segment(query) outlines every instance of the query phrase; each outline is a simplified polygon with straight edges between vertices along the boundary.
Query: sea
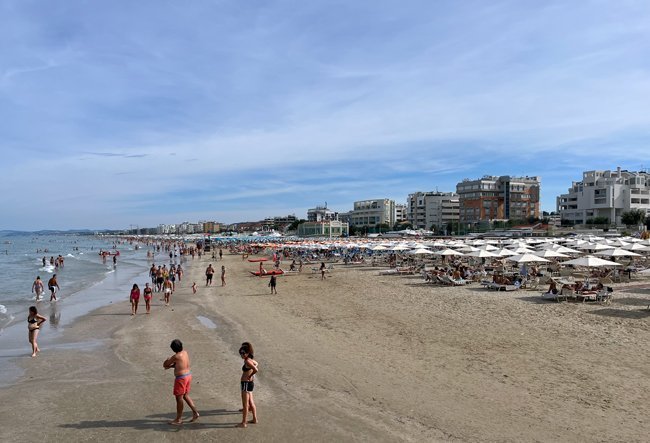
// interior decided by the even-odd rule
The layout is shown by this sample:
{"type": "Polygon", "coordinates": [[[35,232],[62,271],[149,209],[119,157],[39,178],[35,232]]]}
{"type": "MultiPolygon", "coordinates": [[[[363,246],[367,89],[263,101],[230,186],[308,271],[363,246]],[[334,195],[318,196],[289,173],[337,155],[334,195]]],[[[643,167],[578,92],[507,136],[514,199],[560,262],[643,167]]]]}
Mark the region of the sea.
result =
{"type": "MultiPolygon", "coordinates": [[[[153,248],[124,241],[112,236],[73,234],[43,234],[7,232],[0,234],[0,324],[0,358],[0,370],[4,372],[8,369],[4,363],[14,357],[29,355],[30,346],[27,340],[26,320],[29,306],[36,306],[40,314],[44,315],[48,320],[42,327],[39,336],[39,345],[42,349],[63,344],[57,341],[65,327],[80,317],[98,308],[115,302],[128,300],[130,289],[135,282],[141,287],[149,280],[148,270],[154,260],[169,264],[170,258],[161,253],[151,258],[147,256],[147,249],[153,253],[153,248]],[[47,282],[55,273],[61,290],[57,292],[58,301],[50,302],[50,292],[47,288],[47,282]],[[31,286],[38,275],[42,279],[45,290],[41,300],[37,302],[31,286]],[[120,252],[114,265],[111,255],[103,260],[99,251],[120,252]],[[50,265],[50,257],[56,258],[61,255],[65,265],[57,267],[50,265]]],[[[79,343],[81,347],[89,344],[79,343]]]]}

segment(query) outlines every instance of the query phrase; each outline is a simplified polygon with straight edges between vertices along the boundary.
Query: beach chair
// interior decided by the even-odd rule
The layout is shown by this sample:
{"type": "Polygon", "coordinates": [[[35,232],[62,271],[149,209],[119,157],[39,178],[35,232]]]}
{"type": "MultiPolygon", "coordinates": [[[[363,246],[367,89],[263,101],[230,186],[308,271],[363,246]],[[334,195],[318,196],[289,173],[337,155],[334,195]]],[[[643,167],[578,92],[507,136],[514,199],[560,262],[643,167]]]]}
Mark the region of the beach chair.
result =
{"type": "Polygon", "coordinates": [[[559,290],[556,294],[547,292],[541,294],[542,299],[545,300],[554,301],[559,303],[561,301],[567,301],[567,299],[566,295],[563,295],[559,290]]]}
{"type": "Polygon", "coordinates": [[[612,299],[613,293],[613,288],[608,286],[609,287],[605,287],[596,294],[596,299],[595,297],[596,302],[598,302],[604,304],[610,304],[612,299]]]}

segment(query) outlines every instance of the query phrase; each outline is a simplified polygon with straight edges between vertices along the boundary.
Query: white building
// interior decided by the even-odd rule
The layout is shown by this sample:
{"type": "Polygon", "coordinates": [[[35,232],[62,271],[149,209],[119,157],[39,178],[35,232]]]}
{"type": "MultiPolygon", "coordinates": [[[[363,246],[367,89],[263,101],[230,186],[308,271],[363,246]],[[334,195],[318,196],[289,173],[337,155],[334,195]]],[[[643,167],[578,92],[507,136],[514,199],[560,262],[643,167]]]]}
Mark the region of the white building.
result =
{"type": "Polygon", "coordinates": [[[404,204],[396,204],[395,207],[395,221],[396,223],[400,223],[408,221],[408,206],[404,204]]]}
{"type": "Polygon", "coordinates": [[[579,182],[573,182],[567,193],[557,197],[557,209],[563,220],[568,220],[576,224],[585,224],[589,220],[598,217],[607,218],[609,222],[618,225],[622,225],[621,218],[622,214],[631,210],[644,210],[646,215],[650,215],[650,174],[646,172],[629,172],[618,167],[616,171],[589,171],[583,172],[583,179],[579,182]]]}
{"type": "Polygon", "coordinates": [[[327,206],[318,206],[315,208],[309,209],[307,212],[307,220],[311,222],[317,222],[334,220],[338,220],[339,216],[338,212],[333,211],[327,208],[327,206]]]}
{"type": "Polygon", "coordinates": [[[371,200],[367,200],[354,202],[353,210],[346,214],[350,225],[359,227],[364,226],[373,227],[379,224],[386,224],[392,227],[395,223],[395,204],[394,200],[386,199],[375,199],[371,200]]]}
{"type": "Polygon", "coordinates": [[[448,223],[453,223],[457,224],[459,220],[459,196],[452,192],[418,192],[408,195],[407,208],[407,219],[414,229],[423,229],[427,230],[434,226],[444,229],[448,223]]]}

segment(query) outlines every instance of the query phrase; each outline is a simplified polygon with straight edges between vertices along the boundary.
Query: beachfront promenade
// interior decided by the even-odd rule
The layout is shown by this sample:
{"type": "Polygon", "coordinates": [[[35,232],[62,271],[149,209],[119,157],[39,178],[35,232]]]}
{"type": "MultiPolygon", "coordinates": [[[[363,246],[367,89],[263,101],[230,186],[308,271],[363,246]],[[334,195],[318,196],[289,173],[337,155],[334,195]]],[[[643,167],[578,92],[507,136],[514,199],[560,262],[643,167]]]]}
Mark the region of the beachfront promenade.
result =
{"type": "Polygon", "coordinates": [[[1,390],[0,431],[1,441],[243,441],[486,441],[646,441],[650,431],[650,366],[650,312],[642,310],[649,296],[637,287],[643,279],[614,284],[617,297],[608,305],[583,303],[554,303],[541,300],[539,291],[494,292],[475,284],[456,287],[426,284],[420,275],[380,275],[378,266],[335,264],[323,280],[310,268],[278,278],[278,295],[270,295],[267,279],[249,275],[258,265],[226,252],[223,260],[187,259],[185,276],[166,309],[155,293],[152,314],[131,316],[128,300],[94,311],[65,331],[65,341],[78,342],[84,336],[94,347],[45,349],[37,359],[30,359],[25,337],[25,358],[18,362],[27,370],[18,384],[1,390]],[[180,337],[192,359],[192,397],[201,415],[200,422],[177,428],[166,424],[174,416],[173,375],[162,369],[162,361],[170,355],[169,342],[180,337]],[[254,343],[260,368],[255,390],[260,423],[241,430],[233,427],[241,420],[239,382],[242,364],[236,350],[244,340],[254,343]],[[227,269],[227,286],[205,287],[204,270],[209,263],[227,269]],[[196,280],[199,292],[193,295],[189,286],[196,280]]]}

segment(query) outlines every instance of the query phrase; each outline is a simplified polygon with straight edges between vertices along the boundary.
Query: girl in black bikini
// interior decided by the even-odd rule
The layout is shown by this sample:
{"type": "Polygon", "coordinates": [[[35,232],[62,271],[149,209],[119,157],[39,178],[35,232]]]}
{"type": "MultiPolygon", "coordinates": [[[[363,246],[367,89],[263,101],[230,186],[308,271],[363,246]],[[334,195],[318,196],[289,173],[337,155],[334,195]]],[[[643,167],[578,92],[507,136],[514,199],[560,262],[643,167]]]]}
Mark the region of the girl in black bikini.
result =
{"type": "Polygon", "coordinates": [[[258,424],[256,406],[253,398],[254,380],[254,376],[258,371],[258,363],[253,359],[254,353],[252,345],[247,342],[243,342],[238,352],[244,361],[242,368],[242,374],[240,383],[241,387],[242,407],[242,422],[236,426],[241,427],[247,427],[247,421],[248,411],[250,410],[252,414],[252,423],[258,424]]]}
{"type": "Polygon", "coordinates": [[[32,347],[32,357],[35,357],[40,350],[38,346],[36,341],[40,325],[46,321],[46,318],[39,314],[38,315],[37,309],[34,305],[29,308],[29,313],[27,321],[28,322],[29,340],[32,347]]]}

